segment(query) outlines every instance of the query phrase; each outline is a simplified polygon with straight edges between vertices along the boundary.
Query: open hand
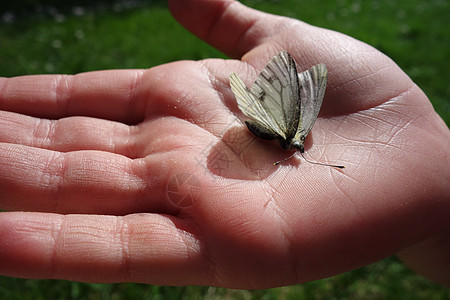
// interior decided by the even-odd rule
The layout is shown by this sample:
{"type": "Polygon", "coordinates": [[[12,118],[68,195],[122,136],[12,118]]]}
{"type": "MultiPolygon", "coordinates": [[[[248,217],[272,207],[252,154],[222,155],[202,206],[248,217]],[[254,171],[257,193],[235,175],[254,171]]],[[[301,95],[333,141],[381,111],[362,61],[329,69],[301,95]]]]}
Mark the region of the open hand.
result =
{"type": "Polygon", "coordinates": [[[435,280],[448,283],[449,228],[447,219],[450,211],[449,130],[436,113],[426,96],[394,62],[374,48],[340,33],[311,26],[300,21],[258,12],[233,1],[169,1],[172,13],[178,21],[200,37],[237,60],[208,59],[201,61],[180,61],[144,70],[99,71],[75,75],[42,75],[0,79],[0,208],[7,211],[0,213],[0,274],[28,278],[55,278],[94,282],[141,282],[163,285],[207,285],[253,289],[292,284],[326,277],[360,267],[398,252],[410,266],[435,280]],[[275,142],[261,141],[248,132],[229,85],[229,75],[235,71],[250,86],[264,65],[281,50],[287,50],[297,62],[298,72],[324,62],[328,69],[328,85],[321,112],[306,142],[305,153],[311,160],[346,165],[344,170],[310,164],[297,157],[276,167],[273,163],[289,155],[275,142]]]}

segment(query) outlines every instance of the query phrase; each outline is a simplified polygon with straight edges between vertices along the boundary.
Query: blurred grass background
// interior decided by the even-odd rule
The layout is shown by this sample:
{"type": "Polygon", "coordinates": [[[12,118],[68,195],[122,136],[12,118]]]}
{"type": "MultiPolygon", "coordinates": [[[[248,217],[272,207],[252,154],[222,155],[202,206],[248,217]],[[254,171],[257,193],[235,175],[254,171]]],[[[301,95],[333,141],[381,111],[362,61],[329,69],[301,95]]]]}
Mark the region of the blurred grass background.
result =
{"type": "MultiPolygon", "coordinates": [[[[199,59],[225,56],[189,33],[172,19],[165,0],[145,0],[95,1],[19,0],[0,3],[0,76],[14,76],[31,74],[54,73],[74,74],[87,71],[105,69],[145,68],[181,59],[199,59]]],[[[300,19],[312,24],[342,32],[368,43],[390,56],[427,94],[437,111],[449,125],[450,119],[450,28],[449,24],[450,0],[411,0],[407,1],[381,0],[248,0],[242,2],[256,9],[300,19]]],[[[117,284],[90,284],[57,280],[34,280],[0,277],[0,299],[439,299],[450,299],[450,291],[410,271],[393,256],[366,267],[330,278],[305,284],[266,290],[246,291],[207,287],[168,287],[129,283],[117,284]]]]}

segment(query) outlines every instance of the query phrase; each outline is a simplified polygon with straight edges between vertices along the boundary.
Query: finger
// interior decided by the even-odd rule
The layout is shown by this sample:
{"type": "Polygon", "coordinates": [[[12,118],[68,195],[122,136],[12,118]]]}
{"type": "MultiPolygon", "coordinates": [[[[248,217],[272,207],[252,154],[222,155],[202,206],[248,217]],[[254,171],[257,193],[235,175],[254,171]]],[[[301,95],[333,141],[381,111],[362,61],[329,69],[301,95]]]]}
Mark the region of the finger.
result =
{"type": "Polygon", "coordinates": [[[0,143],[12,143],[27,146],[63,152],[82,150],[96,150],[109,152],[124,155],[131,158],[139,157],[142,154],[139,146],[136,142],[136,138],[139,134],[139,126],[129,126],[121,123],[86,117],[72,117],[54,120],[41,119],[11,112],[0,111],[0,143]]]}
{"type": "MultiPolygon", "coordinates": [[[[0,111],[0,143],[6,143],[51,150],[59,152],[65,152],[85,150],[97,150],[122,155],[132,159],[137,158],[142,158],[154,153],[165,152],[190,145],[204,148],[214,137],[204,130],[193,124],[179,118],[158,118],[146,121],[136,126],[130,126],[120,123],[93,118],[81,117],[71,117],[58,120],[45,120],[14,113],[0,111]]],[[[228,124],[219,125],[218,120],[212,125],[205,121],[201,122],[202,127],[206,128],[219,136],[224,130],[241,124],[233,117],[228,124]]]]}
{"type": "Polygon", "coordinates": [[[190,284],[212,284],[212,275],[207,262],[208,255],[205,253],[194,226],[178,218],[153,214],[130,215],[125,217],[77,215],[63,215],[39,213],[27,213],[0,213],[0,270],[1,275],[30,278],[52,278],[94,282],[143,282],[162,285],[190,284]]]}
{"type": "MultiPolygon", "coordinates": [[[[218,72],[218,61],[213,60],[209,63],[189,62],[181,62],[160,66],[149,70],[142,78],[142,82],[134,93],[137,97],[123,101],[130,101],[128,111],[142,111],[141,115],[146,115],[146,120],[135,126],[129,126],[121,123],[108,121],[96,118],[76,117],[67,117],[55,120],[42,119],[9,112],[0,112],[0,126],[5,129],[0,132],[0,142],[14,143],[58,151],[93,150],[106,151],[124,155],[131,158],[141,157],[153,152],[145,143],[157,142],[162,132],[166,132],[172,128],[175,122],[177,131],[187,135],[182,126],[186,126],[191,122],[217,135],[236,122],[236,118],[229,114],[229,106],[237,112],[237,106],[228,87],[228,79],[223,76],[223,81],[214,79],[218,72]],[[164,119],[167,115],[175,118],[164,119]],[[189,120],[180,124],[179,120],[189,120]]],[[[226,65],[222,62],[220,69],[228,74],[226,65]]],[[[41,106],[40,102],[35,102],[35,107],[39,111],[41,106]]],[[[85,107],[84,115],[89,115],[89,107],[85,107]]],[[[35,81],[39,81],[41,76],[34,76],[35,81]]],[[[27,100],[19,97],[16,102],[27,100]]],[[[58,111],[54,111],[55,117],[59,115],[58,111]]],[[[37,89],[36,94],[41,93],[37,89]]]]}
{"type": "Polygon", "coordinates": [[[144,159],[133,160],[120,155],[96,151],[79,151],[63,153],[11,144],[0,144],[0,186],[2,192],[0,196],[0,209],[72,213],[91,213],[116,214],[120,215],[135,212],[173,212],[174,208],[167,200],[165,190],[171,169],[169,164],[164,161],[171,157],[163,153],[152,155],[144,159]]]}
{"type": "Polygon", "coordinates": [[[266,36],[264,32],[258,31],[259,25],[255,26],[256,22],[261,19],[263,15],[268,17],[270,16],[244,6],[237,1],[221,0],[217,1],[201,0],[185,1],[169,0],[169,7],[172,14],[180,23],[193,33],[202,39],[223,52],[232,57],[240,57],[258,44],[266,36]]]}
{"type": "MultiPolygon", "coordinates": [[[[220,119],[226,123],[229,115],[222,112],[228,108],[221,101],[230,100],[223,94],[229,95],[228,79],[216,80],[218,62],[207,65],[201,62],[186,61],[168,64],[152,68],[143,73],[139,71],[108,71],[84,73],[73,76],[51,75],[42,75],[19,77],[7,79],[0,79],[0,109],[41,118],[58,119],[71,116],[88,116],[134,124],[147,120],[164,116],[173,116],[183,119],[191,120],[197,124],[206,124],[213,120],[218,123],[220,119]],[[27,89],[22,88],[27,85],[27,89]]],[[[222,70],[227,70],[226,65],[221,61],[220,66],[222,70]]],[[[230,74],[231,70],[222,72],[230,74]]]]}
{"type": "Polygon", "coordinates": [[[38,117],[55,119],[64,117],[77,115],[90,116],[129,123],[136,123],[144,118],[146,99],[134,94],[140,82],[141,77],[145,70],[116,70],[114,71],[102,71],[83,73],[72,76],[68,75],[43,75],[25,76],[10,78],[0,78],[0,109],[38,117]]]}

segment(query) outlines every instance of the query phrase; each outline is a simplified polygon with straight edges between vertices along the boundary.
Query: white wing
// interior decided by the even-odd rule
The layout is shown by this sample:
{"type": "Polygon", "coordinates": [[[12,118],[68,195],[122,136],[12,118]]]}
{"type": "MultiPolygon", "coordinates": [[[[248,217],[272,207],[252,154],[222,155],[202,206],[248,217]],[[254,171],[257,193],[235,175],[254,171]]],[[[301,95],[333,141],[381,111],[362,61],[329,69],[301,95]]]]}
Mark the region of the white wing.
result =
{"type": "Polygon", "coordinates": [[[284,133],[272,120],[265,109],[262,105],[260,101],[256,99],[254,95],[250,92],[241,79],[233,72],[230,76],[230,85],[233,92],[236,98],[238,105],[239,109],[247,116],[254,120],[261,125],[267,130],[284,137],[284,133]]]}
{"type": "Polygon", "coordinates": [[[252,94],[256,96],[261,102],[263,106],[270,116],[273,121],[284,134],[284,139],[291,139],[295,134],[298,126],[300,105],[299,80],[294,60],[286,51],[282,51],[275,56],[260,73],[251,89],[252,94]]]}
{"type": "Polygon", "coordinates": [[[322,103],[327,83],[327,67],[323,64],[319,64],[312,67],[308,70],[298,74],[301,88],[300,89],[301,102],[300,109],[300,119],[297,131],[294,140],[303,140],[313,127],[319,113],[322,103]]]}
{"type": "Polygon", "coordinates": [[[293,138],[297,130],[300,114],[300,102],[299,81],[294,60],[286,51],[282,51],[273,58],[261,72],[258,76],[250,91],[245,86],[243,82],[234,74],[231,75],[230,82],[231,87],[237,99],[238,105],[242,112],[246,115],[286,140],[289,140],[293,138]]]}

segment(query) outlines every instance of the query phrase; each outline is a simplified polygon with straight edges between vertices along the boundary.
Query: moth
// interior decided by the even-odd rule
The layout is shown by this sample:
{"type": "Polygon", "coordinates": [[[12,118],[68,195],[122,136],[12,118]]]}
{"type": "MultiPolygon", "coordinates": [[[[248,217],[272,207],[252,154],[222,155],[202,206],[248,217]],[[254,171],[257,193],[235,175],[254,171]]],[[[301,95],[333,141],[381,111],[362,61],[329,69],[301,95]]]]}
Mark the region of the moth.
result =
{"type": "MultiPolygon", "coordinates": [[[[267,65],[261,72],[252,86],[249,90],[241,79],[234,72],[230,76],[230,87],[236,98],[239,109],[249,118],[245,123],[250,131],[258,137],[267,140],[277,139],[283,149],[297,149],[304,159],[310,163],[340,168],[345,168],[340,165],[333,165],[309,161],[304,156],[304,141],[311,130],[319,114],[325,92],[327,81],[327,69],[325,64],[318,64],[303,72],[297,73],[296,63],[287,51],[280,51],[267,65]]],[[[290,159],[295,153],[290,156],[273,164],[276,165],[290,159]]]]}

